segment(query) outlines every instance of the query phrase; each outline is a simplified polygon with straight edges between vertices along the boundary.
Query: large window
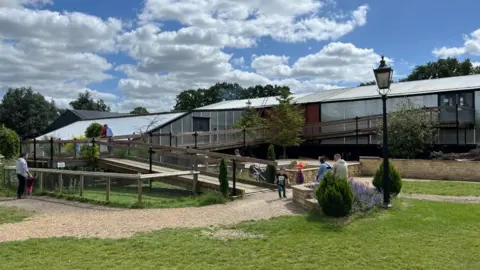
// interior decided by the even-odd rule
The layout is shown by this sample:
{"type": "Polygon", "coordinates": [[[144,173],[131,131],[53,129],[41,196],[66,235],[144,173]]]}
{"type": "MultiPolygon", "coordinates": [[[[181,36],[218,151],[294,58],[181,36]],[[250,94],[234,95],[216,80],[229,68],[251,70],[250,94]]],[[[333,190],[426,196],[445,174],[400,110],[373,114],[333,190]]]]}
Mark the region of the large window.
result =
{"type": "Polygon", "coordinates": [[[200,117],[193,117],[193,131],[210,131],[210,118],[200,117]]]}
{"type": "Polygon", "coordinates": [[[457,93],[445,93],[439,95],[440,119],[441,122],[455,122],[457,118],[461,122],[472,122],[474,119],[474,98],[472,92],[461,92],[457,93]],[[455,110],[458,104],[458,112],[455,110]]]}

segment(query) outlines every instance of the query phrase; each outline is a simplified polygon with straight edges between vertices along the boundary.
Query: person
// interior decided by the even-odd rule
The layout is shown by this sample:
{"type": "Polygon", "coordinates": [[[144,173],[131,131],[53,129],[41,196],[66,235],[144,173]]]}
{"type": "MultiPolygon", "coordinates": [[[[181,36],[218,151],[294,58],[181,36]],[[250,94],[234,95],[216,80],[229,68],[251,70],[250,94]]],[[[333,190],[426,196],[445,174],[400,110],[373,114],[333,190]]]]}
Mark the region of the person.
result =
{"type": "Polygon", "coordinates": [[[329,170],[331,170],[331,166],[326,163],[326,158],[323,156],[321,156],[319,157],[320,165],[317,173],[316,182],[320,183],[323,178],[324,174],[329,170]]]}
{"type": "Polygon", "coordinates": [[[108,147],[108,152],[110,153],[112,152],[112,148],[111,144],[112,142],[113,132],[111,128],[107,125],[105,123],[104,127],[106,128],[106,138],[108,138],[108,144],[109,142],[107,149],[108,147]]]}
{"type": "Polygon", "coordinates": [[[282,196],[282,191],[283,193],[283,198],[286,198],[286,185],[288,181],[288,176],[283,168],[282,167],[280,171],[276,176],[276,181],[279,197],[281,200],[282,196]]]}
{"type": "Polygon", "coordinates": [[[235,149],[235,156],[240,157],[241,157],[241,155],[239,149],[235,149]]]}
{"type": "Polygon", "coordinates": [[[31,177],[26,160],[28,158],[28,154],[25,153],[21,153],[16,163],[16,171],[17,177],[19,182],[17,192],[17,198],[20,199],[25,192],[25,186],[27,179],[27,177],[31,177]]]}
{"type": "Polygon", "coordinates": [[[335,154],[334,157],[335,164],[333,166],[333,173],[346,178],[348,179],[348,165],[345,160],[342,159],[340,154],[335,154]]]}
{"type": "Polygon", "coordinates": [[[107,135],[107,125],[105,124],[102,129],[101,132],[101,138],[105,138],[107,135]]]}
{"type": "Polygon", "coordinates": [[[303,166],[303,164],[298,164],[297,168],[298,168],[296,175],[296,184],[299,185],[304,183],[304,174],[302,170],[303,166]]]}

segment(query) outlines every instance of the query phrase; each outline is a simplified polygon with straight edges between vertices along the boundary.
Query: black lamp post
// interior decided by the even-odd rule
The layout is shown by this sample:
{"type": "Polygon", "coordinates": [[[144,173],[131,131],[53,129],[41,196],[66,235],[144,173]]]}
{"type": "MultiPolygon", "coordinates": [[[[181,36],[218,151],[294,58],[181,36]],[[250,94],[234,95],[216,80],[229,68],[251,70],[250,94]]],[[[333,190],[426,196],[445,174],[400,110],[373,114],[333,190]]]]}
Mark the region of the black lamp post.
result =
{"type": "Polygon", "coordinates": [[[387,66],[383,55],[378,68],[373,70],[378,88],[378,92],[382,98],[383,108],[383,162],[384,168],[383,183],[384,207],[387,208],[391,207],[390,200],[389,181],[390,183],[389,174],[388,145],[387,126],[387,111],[386,104],[387,96],[389,93],[393,75],[393,70],[391,67],[387,66]]]}

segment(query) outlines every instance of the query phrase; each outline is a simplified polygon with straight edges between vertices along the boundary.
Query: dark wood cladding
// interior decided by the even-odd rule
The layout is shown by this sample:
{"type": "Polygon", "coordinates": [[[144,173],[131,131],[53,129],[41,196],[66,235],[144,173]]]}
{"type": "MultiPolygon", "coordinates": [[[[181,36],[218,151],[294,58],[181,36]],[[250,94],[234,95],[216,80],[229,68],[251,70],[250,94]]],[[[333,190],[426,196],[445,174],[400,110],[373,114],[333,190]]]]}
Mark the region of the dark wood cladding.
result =
{"type": "Polygon", "coordinates": [[[317,103],[315,104],[307,104],[305,108],[306,114],[306,124],[315,124],[319,122],[319,104],[317,103]]]}

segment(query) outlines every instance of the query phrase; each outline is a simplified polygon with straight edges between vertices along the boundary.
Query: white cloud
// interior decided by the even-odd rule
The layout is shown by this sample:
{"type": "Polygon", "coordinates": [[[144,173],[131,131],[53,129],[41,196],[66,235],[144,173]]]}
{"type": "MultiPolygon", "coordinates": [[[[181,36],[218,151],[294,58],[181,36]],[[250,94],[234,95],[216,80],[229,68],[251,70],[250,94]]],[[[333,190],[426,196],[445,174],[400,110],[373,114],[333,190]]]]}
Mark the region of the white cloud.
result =
{"type": "Polygon", "coordinates": [[[22,6],[26,6],[28,5],[36,7],[39,7],[45,5],[52,4],[53,2],[53,0],[1,0],[0,3],[0,8],[4,7],[15,8],[21,8],[22,6]]]}
{"type": "Polygon", "coordinates": [[[244,57],[239,57],[241,58],[235,58],[231,60],[231,62],[234,66],[243,67],[244,67],[245,63],[245,61],[244,57]]]}
{"type": "Polygon", "coordinates": [[[477,29],[469,35],[464,35],[464,43],[462,47],[447,47],[435,48],[432,52],[435,56],[443,58],[444,57],[452,57],[461,55],[466,54],[474,55],[476,56],[480,55],[480,29],[477,29]]]}

